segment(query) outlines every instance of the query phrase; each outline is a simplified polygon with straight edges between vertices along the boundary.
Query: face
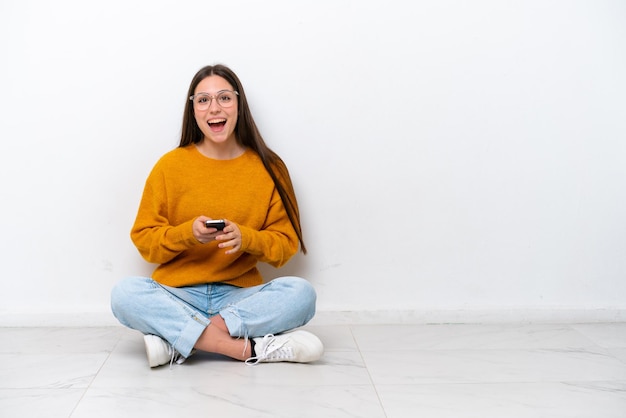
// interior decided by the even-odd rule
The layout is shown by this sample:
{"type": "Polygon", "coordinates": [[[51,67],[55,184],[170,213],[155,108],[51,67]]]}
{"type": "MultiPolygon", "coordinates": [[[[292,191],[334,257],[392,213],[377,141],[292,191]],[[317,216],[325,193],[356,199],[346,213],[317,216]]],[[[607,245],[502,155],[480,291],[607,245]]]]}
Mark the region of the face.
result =
{"type": "Polygon", "coordinates": [[[195,89],[194,94],[205,93],[213,97],[208,108],[204,110],[199,110],[194,104],[194,114],[196,122],[203,134],[205,142],[210,142],[216,145],[222,145],[236,142],[236,138],[234,132],[238,118],[238,105],[236,95],[232,106],[224,108],[217,101],[218,92],[225,90],[231,91],[235,89],[221,76],[213,75],[202,80],[195,89]]]}

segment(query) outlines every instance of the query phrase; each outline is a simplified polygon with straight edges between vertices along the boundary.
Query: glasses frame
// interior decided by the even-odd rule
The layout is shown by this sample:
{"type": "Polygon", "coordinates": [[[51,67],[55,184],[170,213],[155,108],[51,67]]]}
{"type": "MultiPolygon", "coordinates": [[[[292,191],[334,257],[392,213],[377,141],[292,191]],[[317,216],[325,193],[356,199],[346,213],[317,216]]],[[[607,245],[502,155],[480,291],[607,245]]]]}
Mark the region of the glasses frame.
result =
{"type": "MultiPolygon", "coordinates": [[[[230,93],[234,93],[237,98],[239,95],[238,91],[225,89],[219,91],[214,95],[209,95],[208,93],[202,92],[197,93],[189,97],[189,100],[192,101],[193,106],[196,107],[196,103],[195,103],[194,99],[199,96],[204,96],[209,98],[209,103],[208,101],[207,110],[211,105],[214,99],[215,99],[223,93],[227,92],[230,93]]],[[[233,105],[224,107],[216,99],[216,102],[220,108],[228,108],[232,106],[233,105]]]]}

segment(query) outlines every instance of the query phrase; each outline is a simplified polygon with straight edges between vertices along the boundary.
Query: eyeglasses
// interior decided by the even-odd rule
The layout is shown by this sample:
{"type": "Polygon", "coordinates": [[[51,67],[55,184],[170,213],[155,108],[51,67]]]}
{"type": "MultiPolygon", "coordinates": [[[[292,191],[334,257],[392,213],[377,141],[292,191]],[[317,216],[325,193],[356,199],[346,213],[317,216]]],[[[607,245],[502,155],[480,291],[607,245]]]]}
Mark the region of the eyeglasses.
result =
{"type": "Polygon", "coordinates": [[[210,106],[214,98],[219,106],[223,108],[228,108],[235,104],[238,93],[237,91],[225,90],[221,90],[214,96],[212,96],[207,93],[198,93],[189,97],[189,100],[191,100],[197,110],[207,110],[210,106]]]}

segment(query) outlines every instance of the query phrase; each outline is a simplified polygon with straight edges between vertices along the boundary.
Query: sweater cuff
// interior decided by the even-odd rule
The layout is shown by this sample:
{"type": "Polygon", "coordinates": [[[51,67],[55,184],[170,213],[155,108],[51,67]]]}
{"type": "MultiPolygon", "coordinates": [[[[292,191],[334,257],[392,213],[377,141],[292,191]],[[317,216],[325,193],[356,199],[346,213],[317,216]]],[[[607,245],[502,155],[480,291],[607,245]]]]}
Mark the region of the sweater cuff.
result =
{"type": "Polygon", "coordinates": [[[249,227],[242,225],[238,225],[239,228],[241,233],[241,249],[239,249],[243,252],[249,252],[250,246],[252,242],[252,233],[253,235],[257,231],[249,227]]]}
{"type": "Polygon", "coordinates": [[[194,220],[185,222],[175,227],[174,230],[178,237],[177,241],[184,244],[187,247],[196,246],[194,245],[202,244],[195,237],[193,233],[193,224],[194,220]]]}

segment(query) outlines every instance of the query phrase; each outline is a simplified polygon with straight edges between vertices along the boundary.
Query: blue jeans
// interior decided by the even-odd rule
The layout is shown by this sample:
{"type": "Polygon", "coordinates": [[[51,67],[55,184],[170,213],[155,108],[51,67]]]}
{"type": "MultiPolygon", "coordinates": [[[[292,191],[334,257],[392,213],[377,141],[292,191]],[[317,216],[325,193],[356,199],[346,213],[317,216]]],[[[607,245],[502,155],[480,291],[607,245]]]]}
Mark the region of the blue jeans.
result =
{"type": "Polygon", "coordinates": [[[146,334],[158,335],[170,343],[181,355],[188,357],[203,331],[211,323],[210,318],[218,314],[222,316],[232,337],[252,338],[272,334],[278,334],[302,326],[311,320],[315,312],[316,292],[307,280],[296,277],[283,277],[255,287],[241,288],[226,284],[216,283],[176,288],[162,285],[149,278],[139,277],[131,277],[121,281],[113,288],[111,296],[111,307],[114,315],[123,325],[146,334]]]}

